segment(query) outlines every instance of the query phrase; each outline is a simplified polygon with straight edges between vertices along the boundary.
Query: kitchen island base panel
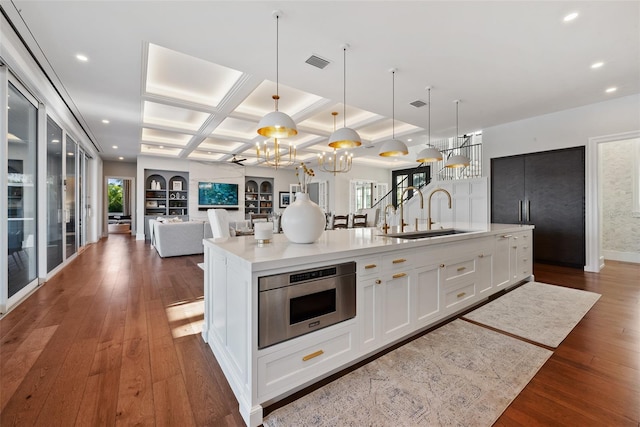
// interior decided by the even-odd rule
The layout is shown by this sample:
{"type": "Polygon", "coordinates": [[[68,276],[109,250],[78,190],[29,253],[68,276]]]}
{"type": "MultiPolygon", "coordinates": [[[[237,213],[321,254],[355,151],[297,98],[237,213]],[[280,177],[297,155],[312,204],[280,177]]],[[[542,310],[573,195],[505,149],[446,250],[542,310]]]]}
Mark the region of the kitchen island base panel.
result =
{"type": "Polygon", "coordinates": [[[412,240],[382,237],[377,229],[356,229],[325,233],[316,243],[303,246],[289,243],[283,235],[275,235],[269,247],[258,246],[250,236],[231,239],[205,239],[205,323],[202,338],[209,344],[238,401],[241,416],[249,427],[258,427],[262,422],[264,405],[272,404],[325,378],[377,354],[449,319],[531,276],[531,258],[529,254],[533,226],[492,225],[489,229],[454,235],[412,240]],[[306,268],[313,269],[346,261],[355,260],[357,273],[356,318],[258,350],[258,281],[260,277],[306,268]],[[496,242],[503,242],[508,239],[496,239],[498,235],[518,237],[508,250],[496,250],[496,242]],[[494,273],[500,269],[504,270],[499,281],[494,273]],[[521,242],[527,242],[523,252],[521,242]]]}

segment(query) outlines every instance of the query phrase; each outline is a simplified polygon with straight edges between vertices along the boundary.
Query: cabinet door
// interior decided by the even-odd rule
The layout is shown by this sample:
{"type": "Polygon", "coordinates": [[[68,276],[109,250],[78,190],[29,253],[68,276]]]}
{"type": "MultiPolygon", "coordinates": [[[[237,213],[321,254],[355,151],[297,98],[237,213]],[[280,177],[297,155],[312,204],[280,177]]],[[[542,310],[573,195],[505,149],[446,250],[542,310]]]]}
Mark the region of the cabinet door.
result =
{"type": "Polygon", "coordinates": [[[482,299],[486,296],[490,295],[493,287],[493,251],[485,250],[478,254],[477,269],[478,299],[482,299]]]}
{"type": "Polygon", "coordinates": [[[511,281],[511,275],[510,271],[511,267],[511,244],[510,240],[512,236],[509,234],[496,236],[493,259],[493,285],[496,287],[502,287],[508,285],[511,281]]]}
{"type": "Polygon", "coordinates": [[[521,222],[521,215],[520,204],[524,199],[525,190],[524,173],[524,156],[516,156],[514,157],[497,158],[491,160],[491,222],[495,223],[516,224],[521,222]]]}
{"type": "Polygon", "coordinates": [[[380,287],[382,284],[382,280],[376,277],[366,280],[359,281],[358,292],[357,319],[358,317],[360,343],[361,351],[366,352],[374,349],[378,347],[380,339],[380,317],[377,311],[380,298],[380,287]]]}
{"type": "Polygon", "coordinates": [[[439,292],[440,270],[439,264],[428,265],[414,270],[415,308],[414,306],[416,329],[428,324],[432,320],[437,317],[440,311],[440,296],[439,292]]]}
{"type": "Polygon", "coordinates": [[[393,340],[411,331],[410,312],[410,276],[409,272],[396,272],[385,276],[381,285],[382,292],[380,296],[382,337],[385,342],[393,340]]]}
{"type": "Polygon", "coordinates": [[[584,147],[529,154],[525,162],[525,195],[528,201],[527,222],[535,225],[534,238],[534,257],[536,261],[579,267],[583,267],[585,263],[585,170],[584,147]]]}

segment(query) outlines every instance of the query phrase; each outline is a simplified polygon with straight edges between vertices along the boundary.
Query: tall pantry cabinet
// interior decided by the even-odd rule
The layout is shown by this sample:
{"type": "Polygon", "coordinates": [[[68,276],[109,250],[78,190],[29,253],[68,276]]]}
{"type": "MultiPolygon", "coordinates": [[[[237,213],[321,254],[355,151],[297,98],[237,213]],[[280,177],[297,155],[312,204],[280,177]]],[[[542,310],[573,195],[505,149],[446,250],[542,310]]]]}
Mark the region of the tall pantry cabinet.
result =
{"type": "Polygon", "coordinates": [[[581,268],[585,266],[585,147],[577,147],[491,159],[491,222],[496,223],[531,224],[535,225],[533,247],[535,261],[581,268]]]}

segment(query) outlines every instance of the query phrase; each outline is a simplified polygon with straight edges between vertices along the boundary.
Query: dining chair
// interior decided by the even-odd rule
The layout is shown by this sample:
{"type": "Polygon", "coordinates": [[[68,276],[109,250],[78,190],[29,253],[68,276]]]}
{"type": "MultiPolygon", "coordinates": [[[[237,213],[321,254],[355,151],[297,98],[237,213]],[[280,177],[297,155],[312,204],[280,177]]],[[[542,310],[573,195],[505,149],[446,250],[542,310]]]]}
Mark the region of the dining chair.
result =
{"type": "Polygon", "coordinates": [[[354,214],[353,216],[353,220],[352,227],[355,228],[363,228],[367,226],[367,214],[354,214]]]}
{"type": "Polygon", "coordinates": [[[224,209],[208,209],[207,212],[212,231],[213,238],[226,238],[230,237],[229,224],[229,219],[228,212],[224,209]]]}
{"type": "Polygon", "coordinates": [[[333,229],[344,229],[348,228],[348,216],[346,215],[334,215],[333,220],[333,229]]]}

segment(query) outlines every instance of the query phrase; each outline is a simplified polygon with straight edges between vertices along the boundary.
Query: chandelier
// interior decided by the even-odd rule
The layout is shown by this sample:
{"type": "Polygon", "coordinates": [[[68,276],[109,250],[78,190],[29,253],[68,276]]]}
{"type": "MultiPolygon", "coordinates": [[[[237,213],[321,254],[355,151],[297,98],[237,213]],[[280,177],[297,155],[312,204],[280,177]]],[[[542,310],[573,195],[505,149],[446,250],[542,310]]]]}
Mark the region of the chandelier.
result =
{"type": "MultiPolygon", "coordinates": [[[[345,173],[350,171],[352,166],[352,160],[353,154],[345,151],[342,155],[338,155],[337,148],[334,147],[333,152],[333,156],[329,156],[327,160],[324,153],[318,155],[318,159],[319,169],[326,172],[335,174],[334,176],[338,173],[345,173]]],[[[335,133],[337,112],[332,112],[334,123],[334,135],[335,133]]]]}
{"type": "Polygon", "coordinates": [[[274,142],[271,148],[266,139],[263,143],[262,149],[259,142],[256,142],[256,154],[259,161],[262,160],[264,164],[274,167],[276,169],[293,165],[296,161],[296,147],[290,141],[288,145],[288,149],[281,144],[278,140],[278,138],[274,138],[274,142]]]}

